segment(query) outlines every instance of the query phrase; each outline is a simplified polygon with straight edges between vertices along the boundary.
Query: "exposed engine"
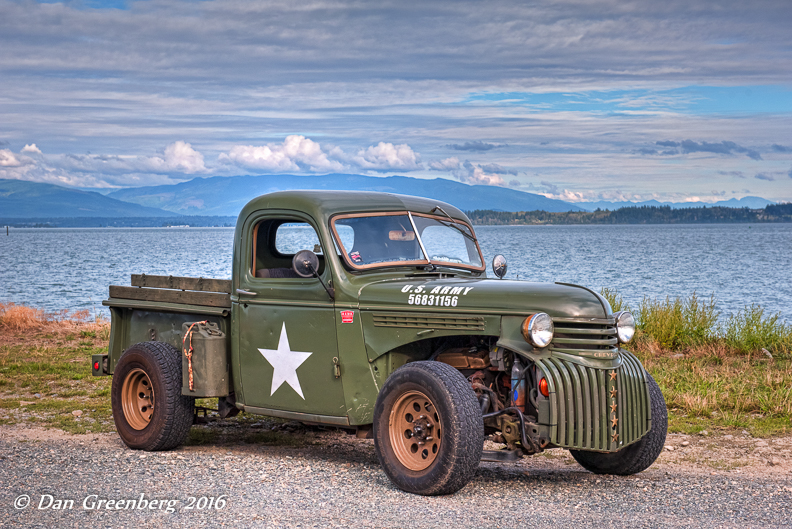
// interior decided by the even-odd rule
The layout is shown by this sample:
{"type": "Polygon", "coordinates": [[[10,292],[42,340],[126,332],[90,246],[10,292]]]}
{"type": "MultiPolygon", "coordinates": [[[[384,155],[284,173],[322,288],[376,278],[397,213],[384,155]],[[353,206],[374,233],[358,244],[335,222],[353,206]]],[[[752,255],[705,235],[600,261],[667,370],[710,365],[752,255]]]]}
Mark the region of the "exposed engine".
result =
{"type": "Polygon", "coordinates": [[[484,343],[476,343],[468,346],[447,348],[436,354],[434,359],[448,364],[458,369],[469,381],[478,399],[484,419],[485,432],[493,442],[505,444],[509,450],[520,450],[526,454],[540,453],[549,442],[539,438],[537,423],[538,411],[537,398],[541,398],[537,381],[541,378],[534,363],[510,351],[484,343]]]}

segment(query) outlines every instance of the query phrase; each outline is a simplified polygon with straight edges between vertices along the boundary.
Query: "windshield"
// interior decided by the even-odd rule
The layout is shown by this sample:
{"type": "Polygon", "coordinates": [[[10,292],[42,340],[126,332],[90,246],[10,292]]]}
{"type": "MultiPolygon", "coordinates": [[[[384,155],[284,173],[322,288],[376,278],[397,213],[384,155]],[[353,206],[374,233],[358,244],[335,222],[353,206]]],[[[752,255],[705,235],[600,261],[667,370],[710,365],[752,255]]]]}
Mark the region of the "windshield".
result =
{"type": "Polygon", "coordinates": [[[382,266],[405,265],[425,266],[430,264],[452,266],[479,270],[483,268],[481,254],[472,230],[467,224],[445,217],[411,214],[400,212],[396,213],[348,215],[333,218],[332,226],[340,252],[352,267],[362,269],[382,266]]]}

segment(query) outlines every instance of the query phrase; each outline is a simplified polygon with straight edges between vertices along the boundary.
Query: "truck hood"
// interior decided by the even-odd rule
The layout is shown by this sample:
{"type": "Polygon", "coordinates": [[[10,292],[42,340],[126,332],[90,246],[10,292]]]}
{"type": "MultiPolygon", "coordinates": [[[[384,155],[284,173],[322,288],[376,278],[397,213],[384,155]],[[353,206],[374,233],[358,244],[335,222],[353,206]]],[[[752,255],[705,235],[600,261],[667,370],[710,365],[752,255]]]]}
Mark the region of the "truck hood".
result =
{"type": "Polygon", "coordinates": [[[361,310],[399,310],[429,312],[437,310],[444,312],[512,315],[525,315],[537,312],[544,312],[555,318],[603,318],[613,315],[609,303],[597,293],[581,286],[558,283],[536,283],[510,280],[422,277],[380,281],[364,286],[359,293],[359,303],[361,310]]]}

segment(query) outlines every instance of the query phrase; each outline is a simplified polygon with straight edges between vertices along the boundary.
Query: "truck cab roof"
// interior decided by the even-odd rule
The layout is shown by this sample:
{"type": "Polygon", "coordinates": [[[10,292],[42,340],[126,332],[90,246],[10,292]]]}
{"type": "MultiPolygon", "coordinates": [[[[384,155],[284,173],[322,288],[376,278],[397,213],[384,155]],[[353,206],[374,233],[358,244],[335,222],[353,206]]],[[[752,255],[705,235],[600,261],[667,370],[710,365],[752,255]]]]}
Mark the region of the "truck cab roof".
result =
{"type": "Polygon", "coordinates": [[[334,215],[345,213],[357,213],[404,210],[420,213],[431,214],[438,205],[451,217],[469,223],[467,216],[459,209],[447,203],[437,200],[397,194],[366,191],[330,191],[308,190],[291,190],[274,192],[260,196],[247,203],[240,213],[239,220],[242,221],[253,212],[265,209],[284,209],[304,212],[324,223],[334,215]]]}

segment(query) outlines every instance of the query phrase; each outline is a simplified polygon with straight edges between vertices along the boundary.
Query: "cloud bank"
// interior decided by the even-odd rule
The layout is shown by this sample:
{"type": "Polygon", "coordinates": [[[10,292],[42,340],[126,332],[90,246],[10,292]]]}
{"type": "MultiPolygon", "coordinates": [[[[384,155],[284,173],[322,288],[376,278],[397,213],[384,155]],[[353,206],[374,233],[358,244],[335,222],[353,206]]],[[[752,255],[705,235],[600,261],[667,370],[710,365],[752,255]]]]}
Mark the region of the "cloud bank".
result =
{"type": "Polygon", "coordinates": [[[260,174],[277,173],[326,173],[342,171],[365,172],[393,171],[408,172],[421,169],[420,156],[407,145],[383,142],[360,149],[354,154],[349,154],[337,147],[325,148],[319,143],[300,135],[289,135],[281,142],[262,145],[236,145],[219,155],[216,164],[205,165],[203,154],[184,141],[176,141],[166,146],[160,155],[146,156],[102,155],[46,155],[34,144],[24,146],[18,154],[8,149],[0,149],[0,178],[21,179],[82,187],[118,187],[130,182],[140,185],[153,185],[182,180],[209,173],[225,175],[244,173],[260,174]]]}
{"type": "Polygon", "coordinates": [[[196,176],[250,172],[335,172],[404,173],[531,190],[543,181],[558,186],[558,193],[713,196],[712,190],[743,193],[737,173],[749,176],[756,192],[775,200],[792,200],[786,175],[792,162],[792,63],[789,1],[785,0],[725,1],[719,3],[579,0],[532,3],[511,0],[495,3],[441,0],[430,4],[385,1],[374,6],[349,0],[301,3],[230,0],[128,0],[122,9],[102,9],[100,2],[46,2],[0,0],[0,67],[3,89],[0,99],[0,169],[6,177],[48,180],[86,187],[128,186],[175,182],[196,176]],[[773,180],[752,178],[758,174],[773,176],[773,180]]]}
{"type": "Polygon", "coordinates": [[[746,148],[731,141],[722,141],[718,143],[710,143],[705,141],[699,142],[691,140],[684,140],[679,142],[675,141],[657,141],[656,144],[661,147],[672,148],[660,154],[674,154],[678,153],[687,154],[700,152],[705,153],[724,154],[729,155],[737,153],[743,153],[753,160],[762,160],[761,155],[755,150],[746,148]]]}

